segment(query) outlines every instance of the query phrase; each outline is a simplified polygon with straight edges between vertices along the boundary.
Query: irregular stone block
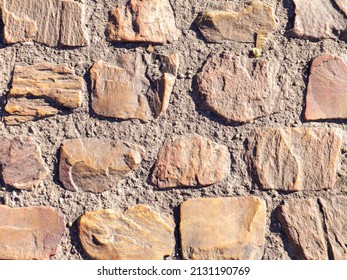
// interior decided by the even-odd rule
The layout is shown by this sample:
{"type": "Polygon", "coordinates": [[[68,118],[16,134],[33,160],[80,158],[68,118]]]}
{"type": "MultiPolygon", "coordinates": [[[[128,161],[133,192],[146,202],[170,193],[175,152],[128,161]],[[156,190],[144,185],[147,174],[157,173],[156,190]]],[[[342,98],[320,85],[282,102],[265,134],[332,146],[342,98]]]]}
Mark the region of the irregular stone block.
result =
{"type": "Polygon", "coordinates": [[[180,34],[179,30],[176,27],[174,15],[172,8],[168,0],[130,0],[126,6],[122,6],[110,12],[110,20],[107,29],[107,36],[109,41],[114,42],[130,42],[163,43],[170,41],[177,40],[180,34]]]}
{"type": "Polygon", "coordinates": [[[114,210],[110,209],[104,210],[98,210],[83,214],[79,222],[79,236],[83,247],[87,254],[93,259],[106,260],[162,260],[164,257],[172,255],[174,246],[174,224],[172,220],[166,217],[160,215],[144,205],[135,205],[126,211],[114,210]]]}
{"type": "Polygon", "coordinates": [[[224,40],[230,40],[244,42],[254,42],[255,35],[261,30],[267,33],[269,33],[275,29],[275,22],[273,9],[260,1],[252,1],[250,5],[240,12],[230,11],[206,11],[197,21],[197,25],[202,34],[208,42],[220,42],[224,40]]]}
{"type": "Polygon", "coordinates": [[[167,188],[181,186],[207,186],[223,180],[230,174],[230,169],[231,163],[230,154],[227,147],[211,140],[197,135],[178,137],[173,140],[169,140],[165,142],[159,153],[157,162],[152,175],[152,183],[161,188],[167,188]]]}
{"type": "Polygon", "coordinates": [[[17,137],[11,140],[4,138],[0,138],[0,154],[1,174],[3,182],[7,185],[19,190],[29,190],[38,185],[48,174],[48,170],[43,161],[41,155],[40,147],[34,143],[32,139],[28,138],[21,138],[17,137]]]}
{"type": "Polygon", "coordinates": [[[2,20],[4,24],[3,39],[5,43],[13,43],[33,41],[44,44],[51,47],[56,47],[60,45],[74,47],[86,46],[88,43],[88,37],[85,29],[84,18],[84,5],[75,1],[69,0],[2,0],[1,3],[2,20]]]}
{"type": "Polygon", "coordinates": [[[227,260],[231,259],[240,260],[248,260],[261,259],[263,255],[265,239],[266,213],[266,206],[264,200],[254,197],[230,198],[201,198],[188,200],[182,203],[180,209],[180,230],[182,253],[184,259],[199,260],[227,260]]]}
{"type": "Polygon", "coordinates": [[[47,117],[55,115],[59,113],[78,108],[82,102],[83,79],[75,75],[74,70],[69,68],[64,64],[60,64],[42,63],[28,66],[16,65],[14,69],[12,85],[7,97],[7,103],[4,110],[10,115],[3,117],[7,125],[18,125],[25,122],[47,117]]]}
{"type": "Polygon", "coordinates": [[[235,56],[224,54],[220,55],[212,55],[208,60],[197,77],[197,90],[207,108],[228,122],[247,122],[276,113],[281,110],[280,91],[277,86],[276,77],[278,65],[274,63],[270,64],[266,61],[260,60],[255,61],[245,56],[235,56]]]}
{"type": "Polygon", "coordinates": [[[92,107],[95,113],[101,116],[122,119],[139,119],[146,122],[157,118],[167,110],[169,104],[170,96],[174,86],[178,69],[179,62],[178,55],[164,56],[158,55],[154,55],[155,60],[159,60],[157,77],[150,77],[149,72],[154,71],[150,65],[151,58],[138,53],[131,53],[119,56],[115,65],[111,65],[100,61],[95,63],[91,69],[92,89],[92,107]]]}
{"type": "Polygon", "coordinates": [[[255,129],[253,136],[249,138],[250,155],[262,189],[267,190],[273,189],[284,191],[298,191],[300,190],[313,191],[333,188],[336,180],[336,175],[342,141],[342,133],[340,129],[320,128],[306,128],[305,127],[284,129],[276,128],[255,129]]]}
{"type": "Polygon", "coordinates": [[[61,241],[61,239],[65,231],[65,219],[59,210],[49,207],[33,207],[11,208],[6,206],[0,205],[0,259],[13,259],[17,260],[38,259],[49,259],[49,257],[55,254],[61,241]]]}
{"type": "Polygon", "coordinates": [[[140,165],[143,156],[145,152],[141,146],[127,142],[115,140],[103,140],[90,138],[92,139],[77,139],[65,141],[61,148],[60,155],[59,178],[65,188],[71,191],[76,191],[80,190],[97,193],[103,192],[117,185],[118,182],[126,177],[129,173],[140,165]]]}

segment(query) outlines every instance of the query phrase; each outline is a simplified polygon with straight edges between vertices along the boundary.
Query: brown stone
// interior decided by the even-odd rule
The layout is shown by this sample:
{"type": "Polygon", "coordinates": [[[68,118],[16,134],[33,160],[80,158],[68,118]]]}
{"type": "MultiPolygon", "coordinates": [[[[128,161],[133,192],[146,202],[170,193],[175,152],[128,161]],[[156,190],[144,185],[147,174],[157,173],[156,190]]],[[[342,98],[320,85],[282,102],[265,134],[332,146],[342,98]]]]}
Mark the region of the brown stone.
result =
{"type": "Polygon", "coordinates": [[[113,65],[100,61],[95,63],[91,69],[92,89],[92,107],[95,113],[101,116],[122,119],[139,119],[143,121],[149,121],[157,118],[166,111],[175,82],[179,63],[178,55],[165,56],[157,55],[144,55],[137,53],[130,53],[119,56],[115,64],[113,65]],[[149,73],[154,71],[154,66],[150,66],[152,58],[159,61],[156,76],[149,77],[149,73]]]}
{"type": "Polygon", "coordinates": [[[172,8],[168,0],[130,0],[126,6],[122,6],[110,12],[110,20],[107,29],[107,36],[109,41],[114,42],[135,42],[158,43],[163,43],[170,41],[177,40],[180,34],[179,30],[176,27],[174,15],[172,8]]]}
{"type": "Polygon", "coordinates": [[[48,171],[42,159],[40,149],[38,145],[34,143],[32,139],[28,138],[20,138],[18,137],[13,139],[0,138],[0,160],[2,180],[7,185],[19,190],[29,190],[38,185],[47,175],[48,171]]]}
{"type": "Polygon", "coordinates": [[[140,165],[144,154],[144,150],[141,146],[127,142],[115,140],[85,139],[77,139],[65,141],[61,148],[60,155],[59,178],[65,188],[71,191],[76,191],[80,190],[97,193],[103,192],[117,185],[118,182],[126,177],[129,173],[140,165]]]}
{"type": "Polygon", "coordinates": [[[79,236],[83,247],[87,254],[93,259],[106,260],[162,260],[164,257],[172,255],[174,246],[174,224],[172,220],[155,212],[145,205],[136,205],[125,211],[108,209],[85,213],[80,219],[79,224],[79,236]]]}
{"type": "Polygon", "coordinates": [[[84,18],[84,5],[72,0],[2,0],[1,3],[2,20],[4,24],[3,39],[5,43],[13,43],[33,41],[47,45],[51,47],[56,47],[60,45],[73,47],[86,46],[88,43],[88,37],[85,29],[84,18]]]}
{"type": "Polygon", "coordinates": [[[333,188],[336,180],[336,175],[342,141],[342,131],[338,129],[322,128],[308,128],[302,127],[285,129],[275,128],[264,128],[254,130],[253,136],[249,138],[249,154],[251,158],[262,189],[268,190],[272,189],[284,191],[298,191],[300,190],[313,191],[333,188]]]}
{"type": "Polygon", "coordinates": [[[310,71],[309,81],[307,91],[305,116],[305,120],[336,119],[347,118],[347,59],[342,58],[326,54],[319,56],[313,60],[310,71]]]}
{"type": "Polygon", "coordinates": [[[180,186],[207,186],[223,180],[230,174],[230,168],[231,164],[230,155],[226,146],[217,143],[207,138],[196,135],[178,137],[173,140],[169,140],[165,142],[159,153],[156,165],[152,175],[152,183],[161,188],[168,188],[180,186]]]}
{"type": "Polygon", "coordinates": [[[274,63],[269,64],[266,60],[254,60],[245,56],[234,56],[226,54],[214,55],[210,57],[197,77],[197,84],[198,94],[201,95],[203,102],[207,108],[228,122],[247,122],[276,113],[281,110],[280,97],[280,91],[277,87],[276,82],[276,77],[278,65],[274,63]]]}
{"type": "Polygon", "coordinates": [[[65,231],[65,220],[60,211],[50,207],[33,207],[11,208],[6,206],[0,205],[0,259],[14,259],[18,260],[35,259],[49,259],[49,257],[55,254],[61,241],[61,239],[65,231]]]}
{"type": "Polygon", "coordinates": [[[9,115],[4,117],[6,124],[11,125],[17,125],[21,123],[51,116],[55,115],[59,113],[78,108],[82,102],[83,79],[75,75],[74,70],[69,68],[64,64],[60,64],[42,63],[28,66],[16,65],[14,69],[12,85],[7,97],[7,102],[5,109],[9,115]]]}
{"type": "Polygon", "coordinates": [[[188,200],[182,203],[180,210],[180,230],[182,253],[184,259],[199,260],[226,260],[230,259],[241,260],[247,259],[248,260],[261,259],[263,255],[265,239],[266,213],[266,206],[264,200],[254,197],[244,197],[242,198],[201,198],[188,200]]]}
{"type": "Polygon", "coordinates": [[[197,23],[198,27],[202,34],[208,42],[219,42],[225,40],[230,40],[244,42],[254,42],[255,35],[261,30],[267,33],[269,33],[275,29],[275,22],[273,9],[260,1],[252,1],[250,5],[240,12],[230,11],[208,11],[198,18],[197,23]]]}

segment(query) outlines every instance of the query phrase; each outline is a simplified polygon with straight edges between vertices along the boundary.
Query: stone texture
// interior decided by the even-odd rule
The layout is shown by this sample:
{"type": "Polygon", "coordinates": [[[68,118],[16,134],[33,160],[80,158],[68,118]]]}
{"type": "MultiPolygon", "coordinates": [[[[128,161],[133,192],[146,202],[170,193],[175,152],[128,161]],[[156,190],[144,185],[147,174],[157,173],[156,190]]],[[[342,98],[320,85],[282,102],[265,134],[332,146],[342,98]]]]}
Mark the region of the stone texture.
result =
{"type": "Polygon", "coordinates": [[[109,41],[114,42],[135,42],[158,43],[163,43],[170,41],[177,40],[180,34],[179,30],[176,27],[174,15],[172,8],[168,0],[130,0],[126,6],[122,6],[110,12],[110,20],[107,29],[107,36],[109,41]]]}
{"type": "Polygon", "coordinates": [[[197,21],[197,25],[202,34],[208,42],[220,42],[224,40],[230,40],[244,42],[254,42],[255,35],[261,30],[269,33],[275,29],[275,22],[273,9],[260,1],[252,1],[250,5],[240,12],[231,11],[206,11],[197,21]]]}
{"type": "Polygon", "coordinates": [[[333,188],[336,180],[336,175],[342,141],[342,131],[338,129],[324,128],[309,128],[302,127],[285,129],[277,128],[269,128],[255,129],[252,137],[249,138],[249,155],[252,159],[254,170],[258,177],[262,189],[267,190],[273,189],[283,191],[297,191],[302,190],[309,191],[313,191],[333,188]]]}
{"type": "Polygon", "coordinates": [[[42,159],[39,146],[30,138],[21,138],[17,137],[13,139],[0,138],[0,154],[1,176],[5,185],[22,190],[29,190],[38,185],[47,175],[48,171],[42,159]]]}
{"type": "Polygon", "coordinates": [[[16,65],[14,69],[12,85],[7,97],[7,103],[4,110],[10,115],[5,116],[4,119],[7,125],[17,125],[25,122],[47,117],[78,108],[82,102],[83,79],[75,75],[74,70],[69,68],[64,64],[59,64],[42,63],[26,66],[16,65]]]}
{"type": "Polygon", "coordinates": [[[174,246],[174,224],[172,220],[166,217],[160,215],[149,208],[148,206],[139,204],[132,207],[126,211],[114,210],[108,209],[85,213],[80,219],[79,224],[79,236],[83,247],[87,254],[93,259],[106,260],[162,260],[164,257],[172,255],[174,246]]]}
{"type": "Polygon", "coordinates": [[[202,198],[187,200],[181,204],[180,213],[180,230],[182,254],[184,259],[199,260],[224,260],[233,259],[238,260],[249,259],[247,260],[261,259],[263,255],[265,239],[266,213],[266,206],[264,200],[254,197],[243,197],[241,198],[202,198]]]}
{"type": "Polygon", "coordinates": [[[336,38],[336,34],[338,35],[346,30],[347,30],[347,17],[345,0],[335,0],[335,4],[339,6],[342,12],[338,11],[332,4],[333,1],[319,0],[293,0],[295,7],[295,19],[293,31],[294,35],[298,37],[302,37],[316,40],[330,38],[336,38]]]}
{"type": "Polygon", "coordinates": [[[14,259],[18,260],[35,259],[47,259],[56,253],[62,237],[65,231],[65,220],[60,211],[50,207],[31,207],[11,208],[6,206],[0,205],[0,259],[14,259]]]}
{"type": "Polygon", "coordinates": [[[207,108],[228,122],[247,122],[276,113],[281,110],[280,91],[277,86],[276,77],[278,66],[275,62],[270,64],[264,60],[254,60],[245,56],[234,56],[226,54],[221,55],[212,55],[208,60],[197,77],[197,90],[207,108]]]}
{"type": "Polygon", "coordinates": [[[140,146],[132,143],[115,140],[104,140],[91,138],[89,139],[84,138],[65,141],[61,148],[60,155],[59,178],[65,188],[71,191],[85,191],[97,193],[103,192],[111,188],[116,186],[118,182],[126,177],[129,173],[140,165],[145,150],[140,146]]]}
{"type": "Polygon", "coordinates": [[[347,61],[346,59],[327,54],[323,54],[314,59],[311,66],[307,91],[305,116],[305,120],[338,119],[347,118],[347,61]]]}
{"type": "Polygon", "coordinates": [[[170,96],[175,83],[179,62],[178,55],[165,56],[159,55],[143,55],[139,53],[128,53],[118,57],[116,63],[113,65],[100,61],[96,62],[91,69],[92,91],[92,107],[95,113],[101,116],[122,119],[139,119],[143,121],[150,121],[158,117],[165,112],[169,104],[170,96]],[[158,60],[160,64],[155,66],[151,65],[152,60],[158,60]]]}
{"type": "Polygon", "coordinates": [[[167,140],[164,144],[159,153],[157,162],[152,175],[152,183],[161,188],[168,188],[180,186],[207,186],[223,180],[230,174],[230,168],[231,164],[230,155],[226,146],[217,143],[207,138],[196,135],[189,135],[187,136],[177,137],[173,140],[167,140]]]}
{"type": "Polygon", "coordinates": [[[84,5],[75,1],[69,0],[0,0],[2,16],[2,20],[4,24],[3,39],[4,43],[15,43],[33,41],[44,44],[51,47],[63,46],[78,47],[88,45],[88,37],[85,29],[84,18],[84,5]]]}

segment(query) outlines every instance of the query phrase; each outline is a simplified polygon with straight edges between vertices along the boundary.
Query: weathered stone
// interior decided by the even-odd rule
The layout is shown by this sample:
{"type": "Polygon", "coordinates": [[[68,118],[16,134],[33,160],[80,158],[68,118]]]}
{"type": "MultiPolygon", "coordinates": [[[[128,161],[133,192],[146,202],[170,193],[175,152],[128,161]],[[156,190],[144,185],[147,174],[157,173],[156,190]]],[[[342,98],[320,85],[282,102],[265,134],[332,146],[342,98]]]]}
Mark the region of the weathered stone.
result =
{"type": "Polygon", "coordinates": [[[0,160],[2,180],[7,185],[17,189],[25,190],[29,190],[38,185],[47,175],[48,171],[42,159],[40,149],[38,145],[34,143],[32,139],[28,138],[20,138],[19,137],[12,139],[0,138],[0,160]]]}
{"type": "Polygon", "coordinates": [[[118,182],[123,179],[133,170],[138,167],[142,160],[144,154],[144,150],[141,146],[127,142],[112,140],[103,140],[90,138],[92,139],[77,139],[65,141],[61,148],[60,157],[59,178],[65,188],[71,191],[76,191],[80,190],[97,193],[105,191],[117,185],[118,182]]]}
{"type": "Polygon", "coordinates": [[[197,21],[197,25],[202,34],[208,42],[219,42],[225,40],[231,40],[243,42],[254,42],[255,35],[261,30],[267,33],[269,33],[275,29],[275,22],[273,9],[260,1],[252,1],[250,5],[240,12],[230,11],[206,11],[197,21]]]}
{"type": "Polygon", "coordinates": [[[168,0],[130,0],[126,6],[122,6],[110,12],[110,20],[107,29],[108,40],[112,42],[135,42],[158,43],[164,43],[168,41],[177,40],[180,34],[179,30],[176,27],[174,15],[172,8],[168,0]]]}
{"type": "Polygon", "coordinates": [[[327,54],[319,56],[313,60],[310,71],[309,81],[307,91],[305,116],[305,120],[336,119],[347,118],[347,59],[337,57],[327,54]]]}
{"type": "Polygon", "coordinates": [[[183,202],[180,209],[180,230],[182,254],[184,259],[201,260],[223,260],[231,259],[240,260],[247,259],[252,260],[257,259],[261,259],[263,255],[265,239],[266,213],[266,206],[264,200],[254,197],[245,197],[241,198],[203,198],[193,199],[183,202]]]}
{"type": "Polygon", "coordinates": [[[276,74],[278,69],[278,65],[274,63],[269,64],[266,60],[253,60],[245,56],[235,56],[223,54],[221,55],[213,55],[207,62],[197,77],[197,89],[202,98],[204,103],[208,109],[229,122],[248,122],[258,118],[264,117],[280,111],[281,107],[280,98],[280,91],[277,86],[276,79],[276,74]]]}
{"type": "Polygon", "coordinates": [[[217,143],[207,138],[195,135],[178,137],[173,140],[169,140],[165,142],[159,153],[156,165],[152,175],[152,183],[161,188],[167,188],[181,186],[207,186],[223,180],[230,174],[230,168],[231,164],[230,155],[226,146],[217,143]]]}
{"type": "Polygon", "coordinates": [[[91,69],[92,89],[92,107],[95,113],[102,116],[123,119],[139,119],[143,121],[149,121],[157,118],[166,111],[175,82],[179,63],[178,55],[165,56],[157,55],[144,55],[137,53],[129,53],[118,57],[115,65],[111,65],[100,61],[95,63],[91,69]],[[149,77],[150,71],[155,71],[149,65],[152,58],[159,61],[157,77],[149,77]]]}
{"type": "Polygon", "coordinates": [[[347,2],[344,0],[333,0],[340,10],[347,16],[347,2]]]}
{"type": "Polygon", "coordinates": [[[3,39],[5,43],[13,43],[33,41],[47,45],[51,47],[56,47],[60,45],[73,47],[84,46],[88,45],[88,37],[85,29],[84,18],[84,5],[72,0],[28,0],[24,1],[20,0],[0,0],[2,16],[2,20],[4,24],[3,39]]]}
{"type": "MultiPolygon", "coordinates": [[[[332,1],[320,0],[293,0],[295,7],[295,19],[293,31],[295,36],[318,40],[321,39],[332,38],[336,38],[335,34],[339,35],[339,33],[344,32],[347,28],[347,13],[344,15],[334,8],[332,1]]],[[[338,4],[342,11],[346,8],[345,0],[339,1],[335,0],[336,4],[338,4]]]]}
{"type": "Polygon", "coordinates": [[[69,68],[64,64],[59,65],[47,63],[38,64],[27,66],[16,65],[14,69],[12,85],[7,97],[7,103],[4,110],[10,115],[3,117],[7,125],[17,125],[25,122],[55,115],[61,112],[78,108],[82,102],[83,79],[75,75],[74,70],[69,68]]]}
{"type": "Polygon", "coordinates": [[[147,206],[139,204],[132,207],[126,211],[114,210],[108,209],[85,213],[80,219],[79,224],[79,236],[83,247],[87,254],[93,259],[106,260],[162,260],[164,257],[172,255],[174,246],[174,224],[172,220],[153,211],[147,206]]]}
{"type": "Polygon", "coordinates": [[[6,206],[0,205],[0,259],[14,259],[18,260],[33,259],[49,259],[49,257],[55,254],[57,250],[65,230],[65,220],[60,211],[50,207],[33,207],[11,208],[6,206]]]}
{"type": "Polygon", "coordinates": [[[272,189],[284,191],[297,191],[301,190],[312,191],[333,188],[336,180],[336,175],[342,141],[341,130],[337,129],[323,128],[306,128],[305,127],[284,129],[276,128],[264,128],[255,130],[253,136],[249,138],[249,144],[250,148],[249,152],[262,189],[268,190],[272,189]]]}

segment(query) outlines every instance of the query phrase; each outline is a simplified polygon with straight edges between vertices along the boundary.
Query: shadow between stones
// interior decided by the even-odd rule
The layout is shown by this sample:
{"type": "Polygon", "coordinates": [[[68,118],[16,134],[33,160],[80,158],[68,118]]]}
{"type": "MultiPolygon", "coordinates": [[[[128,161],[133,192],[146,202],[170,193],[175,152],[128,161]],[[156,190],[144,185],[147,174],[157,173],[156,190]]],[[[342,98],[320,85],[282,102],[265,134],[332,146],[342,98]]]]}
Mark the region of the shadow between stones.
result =
{"type": "Polygon", "coordinates": [[[80,217],[74,221],[72,225],[69,229],[69,235],[71,242],[72,247],[78,252],[83,260],[91,260],[91,258],[87,255],[83,249],[78,233],[78,226],[80,217]]]}

